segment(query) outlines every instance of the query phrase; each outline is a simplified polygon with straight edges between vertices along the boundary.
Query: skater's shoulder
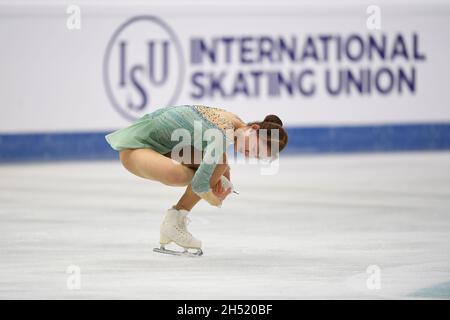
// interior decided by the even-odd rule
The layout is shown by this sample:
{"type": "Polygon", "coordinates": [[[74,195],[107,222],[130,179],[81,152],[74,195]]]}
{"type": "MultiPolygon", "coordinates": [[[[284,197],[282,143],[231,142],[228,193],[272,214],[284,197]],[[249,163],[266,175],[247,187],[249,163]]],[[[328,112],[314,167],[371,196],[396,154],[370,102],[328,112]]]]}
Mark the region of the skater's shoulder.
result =
{"type": "Polygon", "coordinates": [[[230,116],[230,113],[224,109],[214,106],[196,105],[192,105],[203,117],[223,131],[234,130],[234,126],[230,116]]]}

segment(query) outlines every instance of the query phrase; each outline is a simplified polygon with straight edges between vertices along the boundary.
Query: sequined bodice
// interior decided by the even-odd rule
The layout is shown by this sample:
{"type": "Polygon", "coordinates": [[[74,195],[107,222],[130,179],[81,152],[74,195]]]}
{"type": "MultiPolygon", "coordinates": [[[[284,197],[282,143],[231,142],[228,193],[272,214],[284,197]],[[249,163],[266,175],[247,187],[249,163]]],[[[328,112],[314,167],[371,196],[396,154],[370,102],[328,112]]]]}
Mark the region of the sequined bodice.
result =
{"type": "MultiPolygon", "coordinates": [[[[223,109],[216,107],[207,106],[199,105],[194,105],[193,107],[200,113],[202,114],[204,118],[211,122],[221,129],[225,131],[227,130],[234,129],[234,128],[233,124],[229,118],[225,116],[226,111],[223,109]]],[[[238,119],[242,121],[239,117],[236,116],[238,119]]]]}

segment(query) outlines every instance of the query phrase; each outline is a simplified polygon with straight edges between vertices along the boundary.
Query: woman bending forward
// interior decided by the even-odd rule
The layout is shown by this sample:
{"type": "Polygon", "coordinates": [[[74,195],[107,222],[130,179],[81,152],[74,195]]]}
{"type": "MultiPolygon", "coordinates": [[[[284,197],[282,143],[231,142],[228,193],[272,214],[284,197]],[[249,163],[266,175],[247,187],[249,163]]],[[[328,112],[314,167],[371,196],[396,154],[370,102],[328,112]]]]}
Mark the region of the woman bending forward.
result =
{"type": "Polygon", "coordinates": [[[187,215],[201,198],[214,206],[220,206],[222,202],[232,190],[225,187],[230,185],[230,169],[226,159],[226,150],[232,143],[236,152],[244,153],[245,157],[274,158],[286,146],[288,136],[282,126],[282,122],[276,115],[267,115],[263,121],[246,123],[236,115],[223,109],[198,105],[180,105],[164,107],[144,115],[129,126],[104,136],[111,147],[119,152],[121,162],[126,169],[139,177],[158,181],[169,186],[188,186],[177,204],[168,209],[160,229],[160,239],[161,249],[154,249],[159,252],[175,254],[179,252],[164,249],[166,244],[173,242],[184,248],[184,253],[188,253],[187,248],[196,249],[195,255],[201,255],[201,241],[192,236],[186,227],[187,215]],[[261,144],[268,148],[260,148],[261,144]]]}

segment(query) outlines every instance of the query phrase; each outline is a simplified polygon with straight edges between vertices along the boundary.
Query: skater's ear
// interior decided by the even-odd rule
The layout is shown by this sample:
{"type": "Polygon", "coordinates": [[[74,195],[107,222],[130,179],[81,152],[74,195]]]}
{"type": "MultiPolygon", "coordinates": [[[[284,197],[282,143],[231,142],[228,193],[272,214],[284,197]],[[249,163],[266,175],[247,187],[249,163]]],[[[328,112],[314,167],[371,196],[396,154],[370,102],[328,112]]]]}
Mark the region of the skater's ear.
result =
{"type": "Polygon", "coordinates": [[[256,123],[254,123],[250,125],[250,128],[254,130],[256,130],[260,129],[260,125],[256,123]]]}

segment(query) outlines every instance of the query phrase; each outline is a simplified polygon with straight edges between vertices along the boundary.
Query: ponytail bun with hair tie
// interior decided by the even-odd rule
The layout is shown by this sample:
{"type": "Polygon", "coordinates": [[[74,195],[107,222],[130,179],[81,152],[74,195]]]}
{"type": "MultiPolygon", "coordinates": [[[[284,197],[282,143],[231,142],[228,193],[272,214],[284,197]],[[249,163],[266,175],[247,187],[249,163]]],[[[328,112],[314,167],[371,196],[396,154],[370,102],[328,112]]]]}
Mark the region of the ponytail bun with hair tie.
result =
{"type": "MultiPolygon", "coordinates": [[[[268,145],[271,145],[272,140],[278,143],[278,152],[283,150],[287,144],[288,140],[288,135],[286,131],[283,127],[283,123],[279,117],[273,114],[270,114],[265,117],[263,121],[256,121],[247,123],[247,127],[256,124],[260,127],[256,130],[258,135],[259,129],[267,130],[268,145]],[[272,130],[279,131],[276,139],[272,137],[272,130]]],[[[277,156],[276,154],[272,156],[277,156]]]]}
{"type": "Polygon", "coordinates": [[[280,126],[284,125],[283,124],[281,120],[278,116],[271,114],[265,117],[263,121],[266,122],[271,122],[279,125],[280,126]]]}

